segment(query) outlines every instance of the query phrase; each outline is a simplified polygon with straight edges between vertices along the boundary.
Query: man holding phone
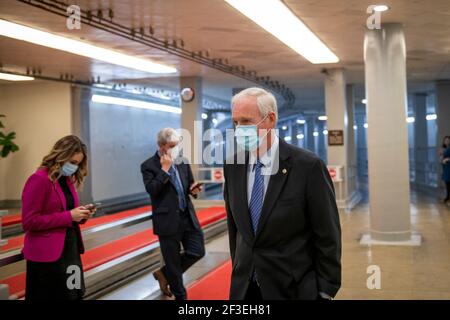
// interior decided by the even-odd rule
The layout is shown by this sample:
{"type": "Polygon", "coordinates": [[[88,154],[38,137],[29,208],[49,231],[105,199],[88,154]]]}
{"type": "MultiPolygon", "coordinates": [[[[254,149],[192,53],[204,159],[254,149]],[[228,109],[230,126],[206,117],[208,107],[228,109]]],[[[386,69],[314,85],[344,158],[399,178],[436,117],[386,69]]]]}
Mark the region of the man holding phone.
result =
{"type": "Polygon", "coordinates": [[[176,300],[186,300],[186,290],[183,284],[182,274],[196,262],[205,255],[204,238],[202,230],[189,195],[196,198],[202,189],[202,185],[194,182],[192,171],[186,160],[180,157],[178,145],[181,141],[181,137],[173,128],[165,128],[160,131],[157,136],[158,151],[141,165],[141,171],[145,188],[150,196],[152,204],[153,228],[154,234],[158,235],[165,266],[154,273],[155,279],[159,281],[160,288],[165,295],[170,296],[174,295],[176,300]],[[184,248],[181,254],[180,242],[184,248]]]}

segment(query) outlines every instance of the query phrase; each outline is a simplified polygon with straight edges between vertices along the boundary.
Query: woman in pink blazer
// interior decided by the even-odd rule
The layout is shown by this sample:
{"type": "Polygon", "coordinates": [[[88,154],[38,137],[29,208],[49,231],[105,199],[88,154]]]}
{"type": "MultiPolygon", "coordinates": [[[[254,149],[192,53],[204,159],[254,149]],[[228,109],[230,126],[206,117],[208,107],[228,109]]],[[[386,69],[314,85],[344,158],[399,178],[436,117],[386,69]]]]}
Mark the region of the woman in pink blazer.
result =
{"type": "Polygon", "coordinates": [[[27,262],[26,289],[25,300],[47,299],[80,300],[85,292],[83,272],[80,255],[85,252],[79,225],[84,222],[94,213],[96,209],[89,210],[89,207],[79,206],[77,192],[75,188],[81,185],[87,173],[87,148],[77,136],[69,135],[57,141],[50,153],[45,157],[37,171],[29,177],[25,185],[22,196],[22,223],[25,235],[23,254],[27,262]]]}

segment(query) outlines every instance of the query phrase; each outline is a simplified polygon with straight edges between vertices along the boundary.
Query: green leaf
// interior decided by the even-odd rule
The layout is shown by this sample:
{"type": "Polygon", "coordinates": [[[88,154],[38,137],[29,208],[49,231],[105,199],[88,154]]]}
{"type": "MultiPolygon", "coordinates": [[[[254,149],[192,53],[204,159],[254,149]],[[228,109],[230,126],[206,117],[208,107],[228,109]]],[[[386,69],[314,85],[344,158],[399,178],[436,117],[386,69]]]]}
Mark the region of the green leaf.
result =
{"type": "Polygon", "coordinates": [[[10,152],[10,147],[11,146],[7,145],[3,147],[1,154],[4,159],[10,152]]]}
{"type": "Polygon", "coordinates": [[[6,139],[11,140],[15,139],[15,137],[16,133],[14,132],[10,132],[6,137],[6,139]]]}
{"type": "MultiPolygon", "coordinates": [[[[0,131],[0,148],[1,146],[0,156],[4,158],[8,156],[11,153],[16,152],[20,149],[19,148],[13,141],[16,137],[16,133],[14,132],[10,132],[8,133],[0,131]]],[[[2,122],[0,120],[0,129],[5,128],[2,122]]],[[[2,114],[0,114],[0,118],[5,118],[6,116],[2,114]]]]}

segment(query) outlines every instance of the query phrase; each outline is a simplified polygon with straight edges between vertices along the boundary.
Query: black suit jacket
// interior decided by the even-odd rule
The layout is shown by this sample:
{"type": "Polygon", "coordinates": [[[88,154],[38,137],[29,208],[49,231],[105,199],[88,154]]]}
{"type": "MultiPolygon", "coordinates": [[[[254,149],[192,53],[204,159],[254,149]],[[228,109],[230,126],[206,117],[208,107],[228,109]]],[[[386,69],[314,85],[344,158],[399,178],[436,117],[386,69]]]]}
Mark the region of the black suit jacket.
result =
{"type": "Polygon", "coordinates": [[[333,185],[327,169],[322,160],[312,153],[288,144],[279,139],[279,168],[277,173],[271,176],[265,197],[256,236],[252,229],[247,197],[247,164],[224,164],[225,183],[224,194],[226,205],[232,263],[232,273],[230,299],[243,299],[255,268],[263,299],[317,299],[320,291],[334,297],[341,285],[341,232],[333,185]]]}
{"type": "MultiPolygon", "coordinates": [[[[153,229],[155,234],[161,236],[167,236],[175,234],[179,231],[179,226],[181,217],[180,213],[178,195],[174,184],[171,182],[169,174],[163,171],[161,167],[159,155],[157,151],[156,154],[141,164],[141,171],[145,188],[150,196],[152,204],[152,209],[153,229]]],[[[189,214],[195,228],[201,231],[201,228],[189,195],[189,189],[194,180],[190,165],[184,161],[176,165],[183,187],[189,214]]]]}

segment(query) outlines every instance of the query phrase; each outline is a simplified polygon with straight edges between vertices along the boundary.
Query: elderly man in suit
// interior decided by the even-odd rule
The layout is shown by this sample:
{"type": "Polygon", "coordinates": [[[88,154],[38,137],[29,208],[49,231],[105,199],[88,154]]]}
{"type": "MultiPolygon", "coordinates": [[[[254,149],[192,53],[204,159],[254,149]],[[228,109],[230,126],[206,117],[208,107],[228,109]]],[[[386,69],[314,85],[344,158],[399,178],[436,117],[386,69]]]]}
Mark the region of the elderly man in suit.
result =
{"type": "Polygon", "coordinates": [[[280,299],[330,299],[336,295],[341,283],[341,232],[333,185],[327,169],[323,161],[313,153],[288,144],[277,136],[274,129],[278,118],[276,100],[272,94],[261,88],[249,88],[235,95],[232,100],[232,119],[235,126],[236,143],[244,161],[239,161],[238,156],[228,158],[224,166],[225,185],[224,194],[228,219],[229,240],[232,262],[232,270],[230,299],[245,300],[280,299]]]}
{"type": "Polygon", "coordinates": [[[174,295],[176,300],[186,300],[186,290],[183,284],[182,274],[205,255],[204,236],[189,195],[196,197],[202,188],[200,184],[196,184],[189,164],[184,159],[180,157],[178,148],[181,138],[173,128],[165,128],[158,133],[157,140],[159,150],[141,165],[141,170],[145,187],[150,196],[152,204],[153,230],[159,238],[160,246],[165,266],[154,273],[155,279],[159,281],[160,287],[164,294],[168,296],[174,295]],[[180,253],[181,243],[185,252],[180,253]]]}

